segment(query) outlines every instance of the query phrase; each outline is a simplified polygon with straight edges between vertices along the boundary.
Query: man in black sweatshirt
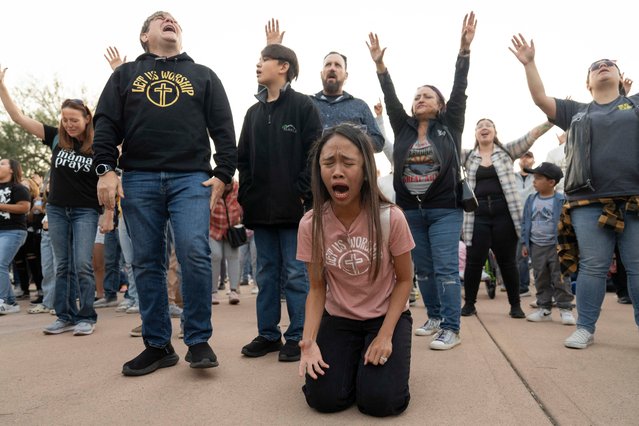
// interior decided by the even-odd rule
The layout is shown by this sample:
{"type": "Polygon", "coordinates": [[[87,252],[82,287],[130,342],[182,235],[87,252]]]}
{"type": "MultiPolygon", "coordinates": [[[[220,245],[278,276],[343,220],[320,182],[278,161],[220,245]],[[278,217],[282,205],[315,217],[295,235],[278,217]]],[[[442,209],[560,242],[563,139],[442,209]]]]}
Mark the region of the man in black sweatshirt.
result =
{"type": "Polygon", "coordinates": [[[100,203],[108,209],[114,209],[116,194],[120,195],[124,215],[133,245],[133,266],[139,294],[139,301],[145,350],[123,366],[123,375],[134,376],[148,374],[159,368],[175,365],[179,358],[171,345],[171,323],[168,309],[166,278],[166,227],[169,219],[174,230],[176,253],[182,269],[182,287],[184,303],[184,341],[189,348],[186,358],[192,368],[210,368],[218,365],[216,356],[207,342],[212,334],[211,315],[212,274],[208,240],[210,211],[236,171],[237,153],[232,115],[225,91],[216,74],[207,67],[197,64],[182,51],[182,28],[168,12],[156,12],[144,21],[140,36],[145,53],[132,62],[119,66],[108,81],[99,100],[95,117],[94,161],[99,179],[97,187],[100,203]],[[121,184],[116,174],[117,148],[122,143],[122,151],[119,167],[124,170],[121,184]],[[215,145],[215,170],[210,165],[211,150],[209,134],[215,145]]]}

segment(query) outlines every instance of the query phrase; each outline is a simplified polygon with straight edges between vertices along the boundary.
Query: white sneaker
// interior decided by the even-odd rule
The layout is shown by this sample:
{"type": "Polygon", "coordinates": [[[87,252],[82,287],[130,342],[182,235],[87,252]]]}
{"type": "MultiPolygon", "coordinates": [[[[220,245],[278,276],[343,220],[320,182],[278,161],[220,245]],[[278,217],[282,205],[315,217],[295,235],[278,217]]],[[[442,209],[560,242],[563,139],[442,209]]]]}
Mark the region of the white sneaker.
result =
{"type": "Polygon", "coordinates": [[[250,294],[258,294],[259,290],[256,284],[251,290],[250,294]]]}
{"type": "Polygon", "coordinates": [[[236,291],[232,290],[229,294],[229,304],[234,305],[238,304],[240,303],[240,299],[236,291]]]}
{"type": "Polygon", "coordinates": [[[107,299],[104,297],[94,301],[93,307],[96,308],[101,308],[118,306],[117,297],[114,299],[107,299]]]}
{"type": "Polygon", "coordinates": [[[74,328],[73,333],[74,336],[88,335],[92,334],[95,328],[95,324],[84,321],[80,321],[82,322],[77,323],[74,328]]]}
{"type": "Polygon", "coordinates": [[[441,319],[428,319],[426,323],[422,326],[415,330],[415,336],[429,336],[434,334],[438,332],[440,328],[441,319]]]}
{"type": "Polygon", "coordinates": [[[116,307],[115,311],[118,312],[126,312],[130,307],[134,305],[134,300],[126,298],[116,307]]]}
{"type": "Polygon", "coordinates": [[[533,322],[537,322],[552,321],[551,312],[550,310],[542,308],[541,308],[536,311],[530,314],[526,317],[527,320],[533,322]]]}
{"type": "Polygon", "coordinates": [[[43,333],[48,335],[59,334],[65,332],[74,330],[74,326],[71,322],[67,322],[60,319],[56,319],[56,321],[43,329],[43,333]]]}
{"type": "Polygon", "coordinates": [[[575,325],[576,321],[570,309],[560,309],[560,313],[561,319],[563,325],[575,325]]]}
{"type": "Polygon", "coordinates": [[[569,348],[579,349],[583,349],[590,345],[594,342],[594,334],[589,332],[583,328],[578,328],[565,340],[564,345],[569,348]]]}
{"type": "Polygon", "coordinates": [[[0,315],[3,315],[15,313],[19,313],[20,311],[20,307],[17,303],[13,305],[6,304],[3,300],[1,304],[0,302],[0,315]]]}
{"type": "Polygon", "coordinates": [[[134,304],[124,311],[128,314],[136,314],[140,312],[139,307],[137,304],[134,304]]]}
{"type": "Polygon", "coordinates": [[[211,301],[212,299],[212,305],[219,305],[220,303],[219,299],[217,297],[217,293],[213,293],[212,296],[211,301]]]}
{"type": "Polygon", "coordinates": [[[430,343],[430,349],[437,350],[447,350],[452,348],[456,346],[461,343],[461,338],[459,337],[459,333],[456,333],[450,330],[442,329],[435,335],[435,339],[430,343]]]}
{"type": "Polygon", "coordinates": [[[175,304],[171,303],[170,305],[169,303],[169,313],[171,318],[180,318],[182,314],[183,311],[182,308],[181,308],[175,304]]]}

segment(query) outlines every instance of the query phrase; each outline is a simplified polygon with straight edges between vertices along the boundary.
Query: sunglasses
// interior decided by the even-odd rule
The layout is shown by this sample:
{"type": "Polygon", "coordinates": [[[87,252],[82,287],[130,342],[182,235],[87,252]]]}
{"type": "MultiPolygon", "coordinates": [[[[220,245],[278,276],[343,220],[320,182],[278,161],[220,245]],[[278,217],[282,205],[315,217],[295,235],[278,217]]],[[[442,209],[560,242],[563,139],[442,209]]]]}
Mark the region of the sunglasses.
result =
{"type": "Polygon", "coordinates": [[[617,67],[617,66],[614,61],[607,59],[604,59],[593,62],[590,66],[589,69],[590,73],[599,69],[603,66],[610,67],[617,67]]]}
{"type": "Polygon", "coordinates": [[[85,106],[84,102],[80,99],[66,99],[63,103],[63,107],[66,105],[73,104],[80,105],[78,106],[84,107],[86,107],[85,106]]]}

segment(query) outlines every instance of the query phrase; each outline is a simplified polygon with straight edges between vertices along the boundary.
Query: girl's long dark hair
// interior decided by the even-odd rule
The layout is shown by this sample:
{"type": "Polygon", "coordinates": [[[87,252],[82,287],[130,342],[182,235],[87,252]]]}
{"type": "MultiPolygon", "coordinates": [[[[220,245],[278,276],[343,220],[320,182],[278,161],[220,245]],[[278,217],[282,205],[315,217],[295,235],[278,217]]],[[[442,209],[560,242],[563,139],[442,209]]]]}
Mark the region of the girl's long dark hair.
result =
{"type": "Polygon", "coordinates": [[[22,179],[23,173],[21,165],[19,161],[14,159],[8,159],[9,163],[9,165],[13,173],[12,174],[11,182],[15,184],[18,184],[22,182],[22,179]]]}
{"type": "Polygon", "coordinates": [[[359,149],[364,161],[363,165],[364,179],[361,190],[361,208],[370,212],[370,220],[368,225],[369,245],[369,254],[372,259],[373,279],[377,278],[381,262],[381,253],[383,246],[383,238],[379,214],[382,203],[389,209],[391,203],[380,191],[377,184],[377,170],[374,155],[372,142],[368,136],[356,126],[345,123],[325,130],[321,138],[314,143],[309,158],[311,162],[311,183],[313,198],[312,242],[311,269],[311,277],[317,280],[321,280],[324,269],[323,213],[325,208],[330,208],[330,195],[321,178],[320,154],[324,146],[332,137],[339,135],[349,140],[359,149]]]}

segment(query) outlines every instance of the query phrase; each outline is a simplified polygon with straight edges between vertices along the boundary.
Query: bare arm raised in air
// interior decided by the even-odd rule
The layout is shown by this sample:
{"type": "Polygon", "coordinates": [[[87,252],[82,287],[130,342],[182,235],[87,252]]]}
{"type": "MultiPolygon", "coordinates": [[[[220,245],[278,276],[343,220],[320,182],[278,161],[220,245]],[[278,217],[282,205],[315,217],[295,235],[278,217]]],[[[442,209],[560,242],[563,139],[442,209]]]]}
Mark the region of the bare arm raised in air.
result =
{"type": "Polygon", "coordinates": [[[513,36],[512,41],[513,48],[508,48],[524,66],[529,90],[535,103],[546,115],[549,119],[554,120],[556,116],[556,104],[554,98],[550,97],[546,95],[544,86],[535,63],[535,46],[533,40],[528,43],[522,34],[513,36]]]}
{"type": "Polygon", "coordinates": [[[0,99],[11,119],[17,124],[21,126],[24,130],[40,139],[44,139],[44,124],[25,115],[19,107],[14,103],[4,82],[7,69],[0,66],[0,99]]]}

